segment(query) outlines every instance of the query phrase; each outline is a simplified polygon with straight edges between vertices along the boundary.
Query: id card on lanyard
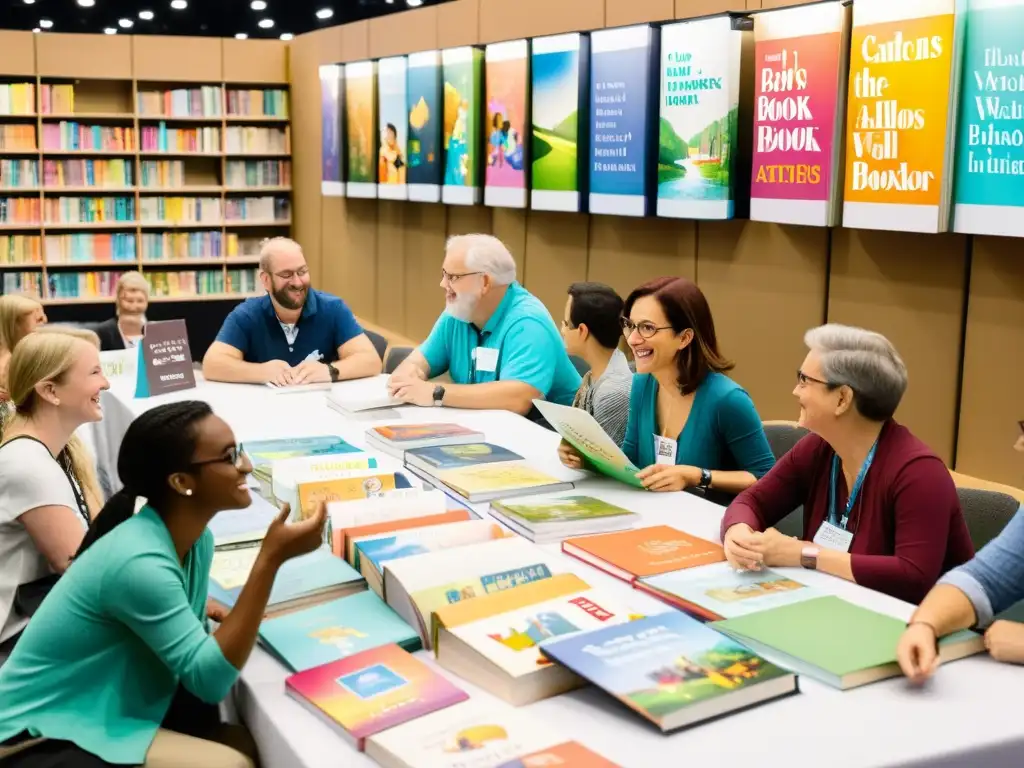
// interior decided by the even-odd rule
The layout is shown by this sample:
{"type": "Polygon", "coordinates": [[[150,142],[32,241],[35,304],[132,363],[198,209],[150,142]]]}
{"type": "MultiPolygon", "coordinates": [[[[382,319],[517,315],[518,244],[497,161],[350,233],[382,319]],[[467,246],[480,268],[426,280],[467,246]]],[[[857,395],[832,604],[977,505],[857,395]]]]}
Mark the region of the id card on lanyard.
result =
{"type": "Polygon", "coordinates": [[[814,543],[820,546],[839,551],[848,552],[852,543],[853,533],[848,530],[849,520],[867,473],[873,461],[877,446],[877,439],[869,451],[850,490],[844,511],[840,517],[836,502],[836,489],[839,467],[839,459],[837,455],[833,456],[830,475],[827,518],[822,524],[814,538],[814,543]]]}

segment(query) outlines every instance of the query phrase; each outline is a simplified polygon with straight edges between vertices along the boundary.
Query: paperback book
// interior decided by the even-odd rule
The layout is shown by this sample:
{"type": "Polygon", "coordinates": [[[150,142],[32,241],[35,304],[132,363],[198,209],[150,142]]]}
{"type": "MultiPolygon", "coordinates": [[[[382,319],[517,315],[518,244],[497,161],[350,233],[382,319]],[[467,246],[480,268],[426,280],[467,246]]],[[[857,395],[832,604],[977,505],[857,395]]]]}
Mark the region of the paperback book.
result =
{"type": "Polygon", "coordinates": [[[253,466],[253,474],[269,486],[272,480],[271,466],[274,462],[286,459],[313,456],[322,456],[335,454],[358,453],[359,449],[337,436],[310,436],[312,437],[272,439],[248,442],[243,447],[253,466]]]}
{"type": "MultiPolygon", "coordinates": [[[[329,407],[350,418],[369,412],[380,412],[386,409],[406,404],[390,395],[387,390],[387,375],[381,375],[375,377],[351,380],[334,385],[326,395],[326,402],[329,407]]],[[[379,413],[372,413],[370,415],[383,416],[379,413]]]]}
{"type": "Polygon", "coordinates": [[[483,442],[484,434],[453,423],[428,423],[426,424],[397,424],[375,427],[366,431],[366,439],[368,446],[403,460],[407,451],[420,448],[483,442]]]}
{"type": "Polygon", "coordinates": [[[442,446],[430,446],[411,449],[405,453],[405,462],[407,466],[435,476],[441,472],[456,469],[460,469],[494,463],[523,461],[524,457],[499,446],[482,442],[472,442],[442,446]]]}
{"type": "Polygon", "coordinates": [[[537,543],[547,543],[563,539],[570,535],[589,535],[632,528],[641,517],[635,513],[593,497],[573,495],[530,500],[521,502],[495,501],[491,503],[491,514],[517,533],[537,543]]]}
{"type": "Polygon", "coordinates": [[[715,543],[692,536],[669,526],[653,526],[615,533],[567,539],[561,544],[564,552],[616,577],[631,582],[638,578],[724,561],[725,557],[722,547],[715,543]]]}
{"type": "Polygon", "coordinates": [[[353,476],[298,483],[299,519],[306,519],[315,515],[320,504],[343,501],[366,499],[394,489],[411,487],[407,478],[400,473],[368,473],[358,472],[353,476]]]}
{"type": "Polygon", "coordinates": [[[343,558],[355,567],[357,563],[357,543],[364,539],[380,535],[397,533],[403,531],[474,520],[478,519],[465,509],[447,511],[437,514],[428,514],[394,518],[386,516],[378,522],[359,525],[344,529],[332,531],[334,544],[332,548],[336,555],[343,558]]]}

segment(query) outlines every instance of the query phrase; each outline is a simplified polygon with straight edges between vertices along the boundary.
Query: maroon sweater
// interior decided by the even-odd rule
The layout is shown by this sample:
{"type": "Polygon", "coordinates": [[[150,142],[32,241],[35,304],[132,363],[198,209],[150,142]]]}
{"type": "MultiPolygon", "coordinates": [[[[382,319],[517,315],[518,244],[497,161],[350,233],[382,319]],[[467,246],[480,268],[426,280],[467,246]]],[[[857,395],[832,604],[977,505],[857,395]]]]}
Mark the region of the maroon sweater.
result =
{"type": "MultiPolygon", "coordinates": [[[[952,478],[941,460],[906,428],[890,420],[881,431],[873,463],[864,480],[847,528],[855,533],[850,551],[853,577],[859,585],[917,604],[943,573],[973,558],[974,551],[952,478]]],[[[772,527],[799,505],[804,504],[804,540],[811,541],[827,516],[829,481],[834,450],[823,440],[814,434],[806,436],[757,483],[738,496],[727,509],[722,522],[722,536],[730,525],[744,522],[756,531],[772,527]]],[[[837,473],[836,503],[839,510],[844,510],[849,493],[842,471],[837,473]]]]}

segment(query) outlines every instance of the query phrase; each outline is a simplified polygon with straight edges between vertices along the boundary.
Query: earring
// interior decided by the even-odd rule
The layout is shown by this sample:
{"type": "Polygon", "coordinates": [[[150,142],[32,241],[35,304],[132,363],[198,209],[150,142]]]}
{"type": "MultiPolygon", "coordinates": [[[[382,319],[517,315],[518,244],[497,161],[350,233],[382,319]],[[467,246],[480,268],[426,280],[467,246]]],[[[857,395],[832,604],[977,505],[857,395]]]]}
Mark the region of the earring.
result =
{"type": "Polygon", "coordinates": [[[186,489],[185,491],[185,495],[188,496],[192,496],[192,489],[186,489]]]}
{"type": "Polygon", "coordinates": [[[55,406],[58,407],[60,406],[60,402],[59,398],[55,398],[54,403],[55,406]]]}

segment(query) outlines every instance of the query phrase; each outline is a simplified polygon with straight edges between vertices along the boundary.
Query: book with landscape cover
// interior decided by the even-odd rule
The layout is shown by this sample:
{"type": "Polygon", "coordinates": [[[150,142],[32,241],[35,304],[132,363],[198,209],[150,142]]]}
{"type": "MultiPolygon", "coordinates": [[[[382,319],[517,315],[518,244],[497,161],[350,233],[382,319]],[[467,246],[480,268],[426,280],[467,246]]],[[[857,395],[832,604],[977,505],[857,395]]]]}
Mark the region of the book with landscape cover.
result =
{"type": "Polygon", "coordinates": [[[374,593],[365,591],[347,597],[327,602],[285,615],[264,620],[260,625],[259,638],[262,645],[295,672],[301,672],[381,645],[396,644],[410,652],[422,647],[417,633],[403,621],[374,593]]]}
{"type": "Polygon", "coordinates": [[[306,707],[332,724],[361,750],[367,737],[468,699],[468,695],[422,662],[398,646],[393,644],[378,647],[290,676],[286,681],[286,692],[306,707]]]}
{"type": "Polygon", "coordinates": [[[399,458],[403,458],[406,451],[426,447],[482,442],[485,438],[483,433],[452,423],[427,423],[423,424],[395,424],[370,428],[366,433],[367,443],[375,449],[399,458]]]}
{"type": "Polygon", "coordinates": [[[537,498],[519,502],[495,501],[490,504],[492,514],[517,533],[537,543],[546,543],[563,539],[571,535],[588,535],[632,528],[641,517],[637,514],[593,497],[573,495],[545,498],[537,498]]]}
{"type": "Polygon", "coordinates": [[[685,533],[669,526],[653,526],[615,533],[566,539],[561,546],[564,552],[616,577],[628,581],[667,572],[725,561],[724,551],[720,545],[685,533]]]}
{"type": "Polygon", "coordinates": [[[798,686],[796,675],[774,664],[712,628],[678,611],[669,611],[634,621],[546,641],[540,647],[545,655],[590,681],[665,731],[689,726],[797,692],[798,686]]]}

